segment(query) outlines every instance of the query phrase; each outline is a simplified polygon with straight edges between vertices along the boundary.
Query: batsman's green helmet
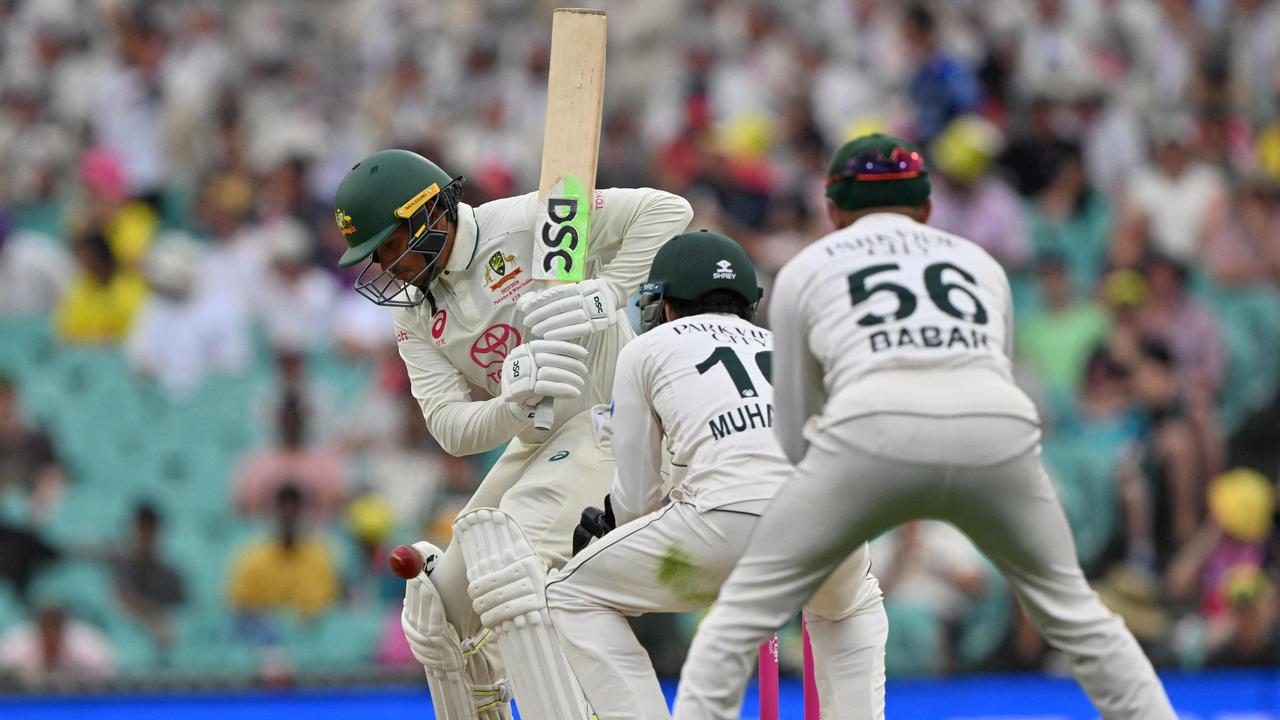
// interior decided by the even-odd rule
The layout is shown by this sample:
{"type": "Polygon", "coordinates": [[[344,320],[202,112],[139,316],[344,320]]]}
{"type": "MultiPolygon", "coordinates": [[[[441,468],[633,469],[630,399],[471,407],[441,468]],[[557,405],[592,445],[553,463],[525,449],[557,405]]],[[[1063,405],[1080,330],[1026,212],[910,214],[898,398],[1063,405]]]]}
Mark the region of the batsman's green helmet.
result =
{"type": "Polygon", "coordinates": [[[402,223],[406,222],[453,183],[454,179],[434,163],[415,153],[399,149],[389,149],[374,153],[353,166],[340,184],[335,196],[335,220],[348,246],[338,262],[341,267],[350,267],[370,257],[382,242],[402,223]]]}
{"type": "Polygon", "coordinates": [[[416,306],[428,296],[425,292],[440,270],[438,261],[448,242],[450,222],[456,224],[458,205],[461,199],[463,178],[452,178],[434,163],[410,151],[390,148],[373,154],[354,165],[340,184],[335,197],[335,219],[348,247],[339,260],[339,267],[349,267],[368,260],[398,227],[405,224],[409,230],[407,247],[397,259],[381,258],[386,266],[379,268],[369,261],[355,282],[355,290],[377,304],[391,306],[416,306]],[[389,269],[411,254],[420,255],[425,261],[425,267],[410,280],[399,279],[389,269]]]}

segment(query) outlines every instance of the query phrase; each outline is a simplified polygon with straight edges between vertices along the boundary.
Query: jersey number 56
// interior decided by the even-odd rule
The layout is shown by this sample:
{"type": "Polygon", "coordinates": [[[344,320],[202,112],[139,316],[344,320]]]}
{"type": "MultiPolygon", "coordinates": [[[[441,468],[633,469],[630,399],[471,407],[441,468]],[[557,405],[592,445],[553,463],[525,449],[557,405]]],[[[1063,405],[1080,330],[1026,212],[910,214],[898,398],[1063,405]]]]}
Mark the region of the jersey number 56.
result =
{"type": "MultiPolygon", "coordinates": [[[[949,282],[944,276],[945,272],[952,271],[965,283],[976,287],[976,280],[972,274],[949,262],[939,262],[926,267],[923,272],[924,287],[932,303],[942,312],[955,318],[981,325],[988,322],[988,312],[973,291],[960,282],[949,282]],[[973,307],[970,312],[956,306],[951,300],[953,292],[959,292],[968,297],[973,307]]],[[[856,306],[866,301],[878,293],[888,292],[896,296],[898,304],[896,309],[890,316],[867,312],[857,319],[857,324],[864,326],[880,325],[890,320],[901,320],[910,316],[918,306],[917,294],[902,285],[887,281],[869,285],[872,276],[901,269],[897,263],[886,263],[865,268],[848,276],[848,280],[852,306],[856,306]]]]}

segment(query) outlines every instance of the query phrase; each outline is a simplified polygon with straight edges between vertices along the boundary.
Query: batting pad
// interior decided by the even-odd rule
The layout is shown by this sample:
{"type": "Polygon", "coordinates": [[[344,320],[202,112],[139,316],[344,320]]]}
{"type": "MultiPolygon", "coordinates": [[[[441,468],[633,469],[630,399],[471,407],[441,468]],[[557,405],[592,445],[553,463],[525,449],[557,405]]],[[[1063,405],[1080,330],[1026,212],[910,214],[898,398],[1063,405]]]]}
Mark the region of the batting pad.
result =
{"type": "MultiPolygon", "coordinates": [[[[446,620],[441,598],[425,572],[407,581],[401,625],[416,659],[423,665],[436,716],[441,720],[479,720],[459,640],[455,630],[446,620]]],[[[433,553],[439,555],[439,550],[423,542],[419,549],[429,556],[433,553]]]]}
{"type": "Polygon", "coordinates": [[[536,554],[521,528],[509,515],[497,509],[481,508],[462,514],[454,524],[454,540],[459,543],[466,561],[470,596],[484,626],[492,630],[505,661],[521,716],[529,720],[564,720],[589,718],[590,714],[583,695],[564,655],[546,606],[544,563],[536,554]]]}

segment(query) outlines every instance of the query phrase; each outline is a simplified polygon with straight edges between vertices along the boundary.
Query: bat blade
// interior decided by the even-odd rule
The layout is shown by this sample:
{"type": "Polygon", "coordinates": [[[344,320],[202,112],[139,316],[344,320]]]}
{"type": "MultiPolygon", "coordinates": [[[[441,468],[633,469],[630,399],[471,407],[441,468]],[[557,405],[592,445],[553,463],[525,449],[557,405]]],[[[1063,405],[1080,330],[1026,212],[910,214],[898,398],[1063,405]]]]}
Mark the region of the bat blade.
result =
{"type": "MultiPolygon", "coordinates": [[[[553,11],[552,34],[548,80],[548,96],[539,188],[539,212],[534,230],[533,277],[551,285],[585,280],[590,213],[593,197],[602,119],[606,46],[606,14],[597,10],[560,8],[553,11]]],[[[539,431],[551,429],[554,419],[553,403],[545,398],[537,407],[534,424],[539,431]]]]}
{"type": "Polygon", "coordinates": [[[588,241],[590,208],[594,190],[603,108],[606,42],[606,16],[602,11],[566,8],[553,11],[552,36],[548,82],[548,97],[539,188],[539,216],[537,221],[533,274],[535,279],[557,282],[575,282],[584,279],[588,241]]]}
{"type": "Polygon", "coordinates": [[[560,282],[577,282],[584,279],[589,228],[589,214],[592,190],[574,175],[566,175],[551,186],[540,204],[540,216],[537,223],[538,235],[534,253],[534,278],[560,282]]]}

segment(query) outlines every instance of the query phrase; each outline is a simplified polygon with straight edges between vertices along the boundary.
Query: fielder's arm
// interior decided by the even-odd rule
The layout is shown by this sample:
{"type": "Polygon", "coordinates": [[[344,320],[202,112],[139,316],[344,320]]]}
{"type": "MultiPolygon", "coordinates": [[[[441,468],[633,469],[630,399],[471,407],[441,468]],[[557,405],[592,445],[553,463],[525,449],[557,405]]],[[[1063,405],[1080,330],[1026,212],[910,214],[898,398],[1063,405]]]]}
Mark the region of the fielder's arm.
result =
{"type": "Polygon", "coordinates": [[[803,310],[804,284],[809,277],[803,268],[792,265],[783,269],[776,280],[770,302],[769,324],[774,336],[773,379],[774,429],[782,449],[793,464],[798,463],[807,450],[808,443],[804,435],[804,427],[809,418],[820,413],[825,403],[822,368],[809,349],[808,327],[803,310]]]}
{"type": "Polygon", "coordinates": [[[401,313],[396,312],[396,330],[402,333],[398,347],[410,377],[412,392],[420,405],[430,433],[448,454],[460,456],[484,452],[497,447],[532,425],[531,410],[498,397],[483,401],[470,401],[468,382],[429,340],[422,338],[410,323],[400,322],[401,313]]]}
{"type": "Polygon", "coordinates": [[[661,505],[663,482],[661,471],[663,451],[663,435],[661,425],[650,401],[650,390],[645,367],[651,360],[646,343],[641,339],[632,342],[623,348],[618,360],[613,391],[612,438],[617,470],[610,495],[615,521],[619,526],[653,511],[661,505]]]}

